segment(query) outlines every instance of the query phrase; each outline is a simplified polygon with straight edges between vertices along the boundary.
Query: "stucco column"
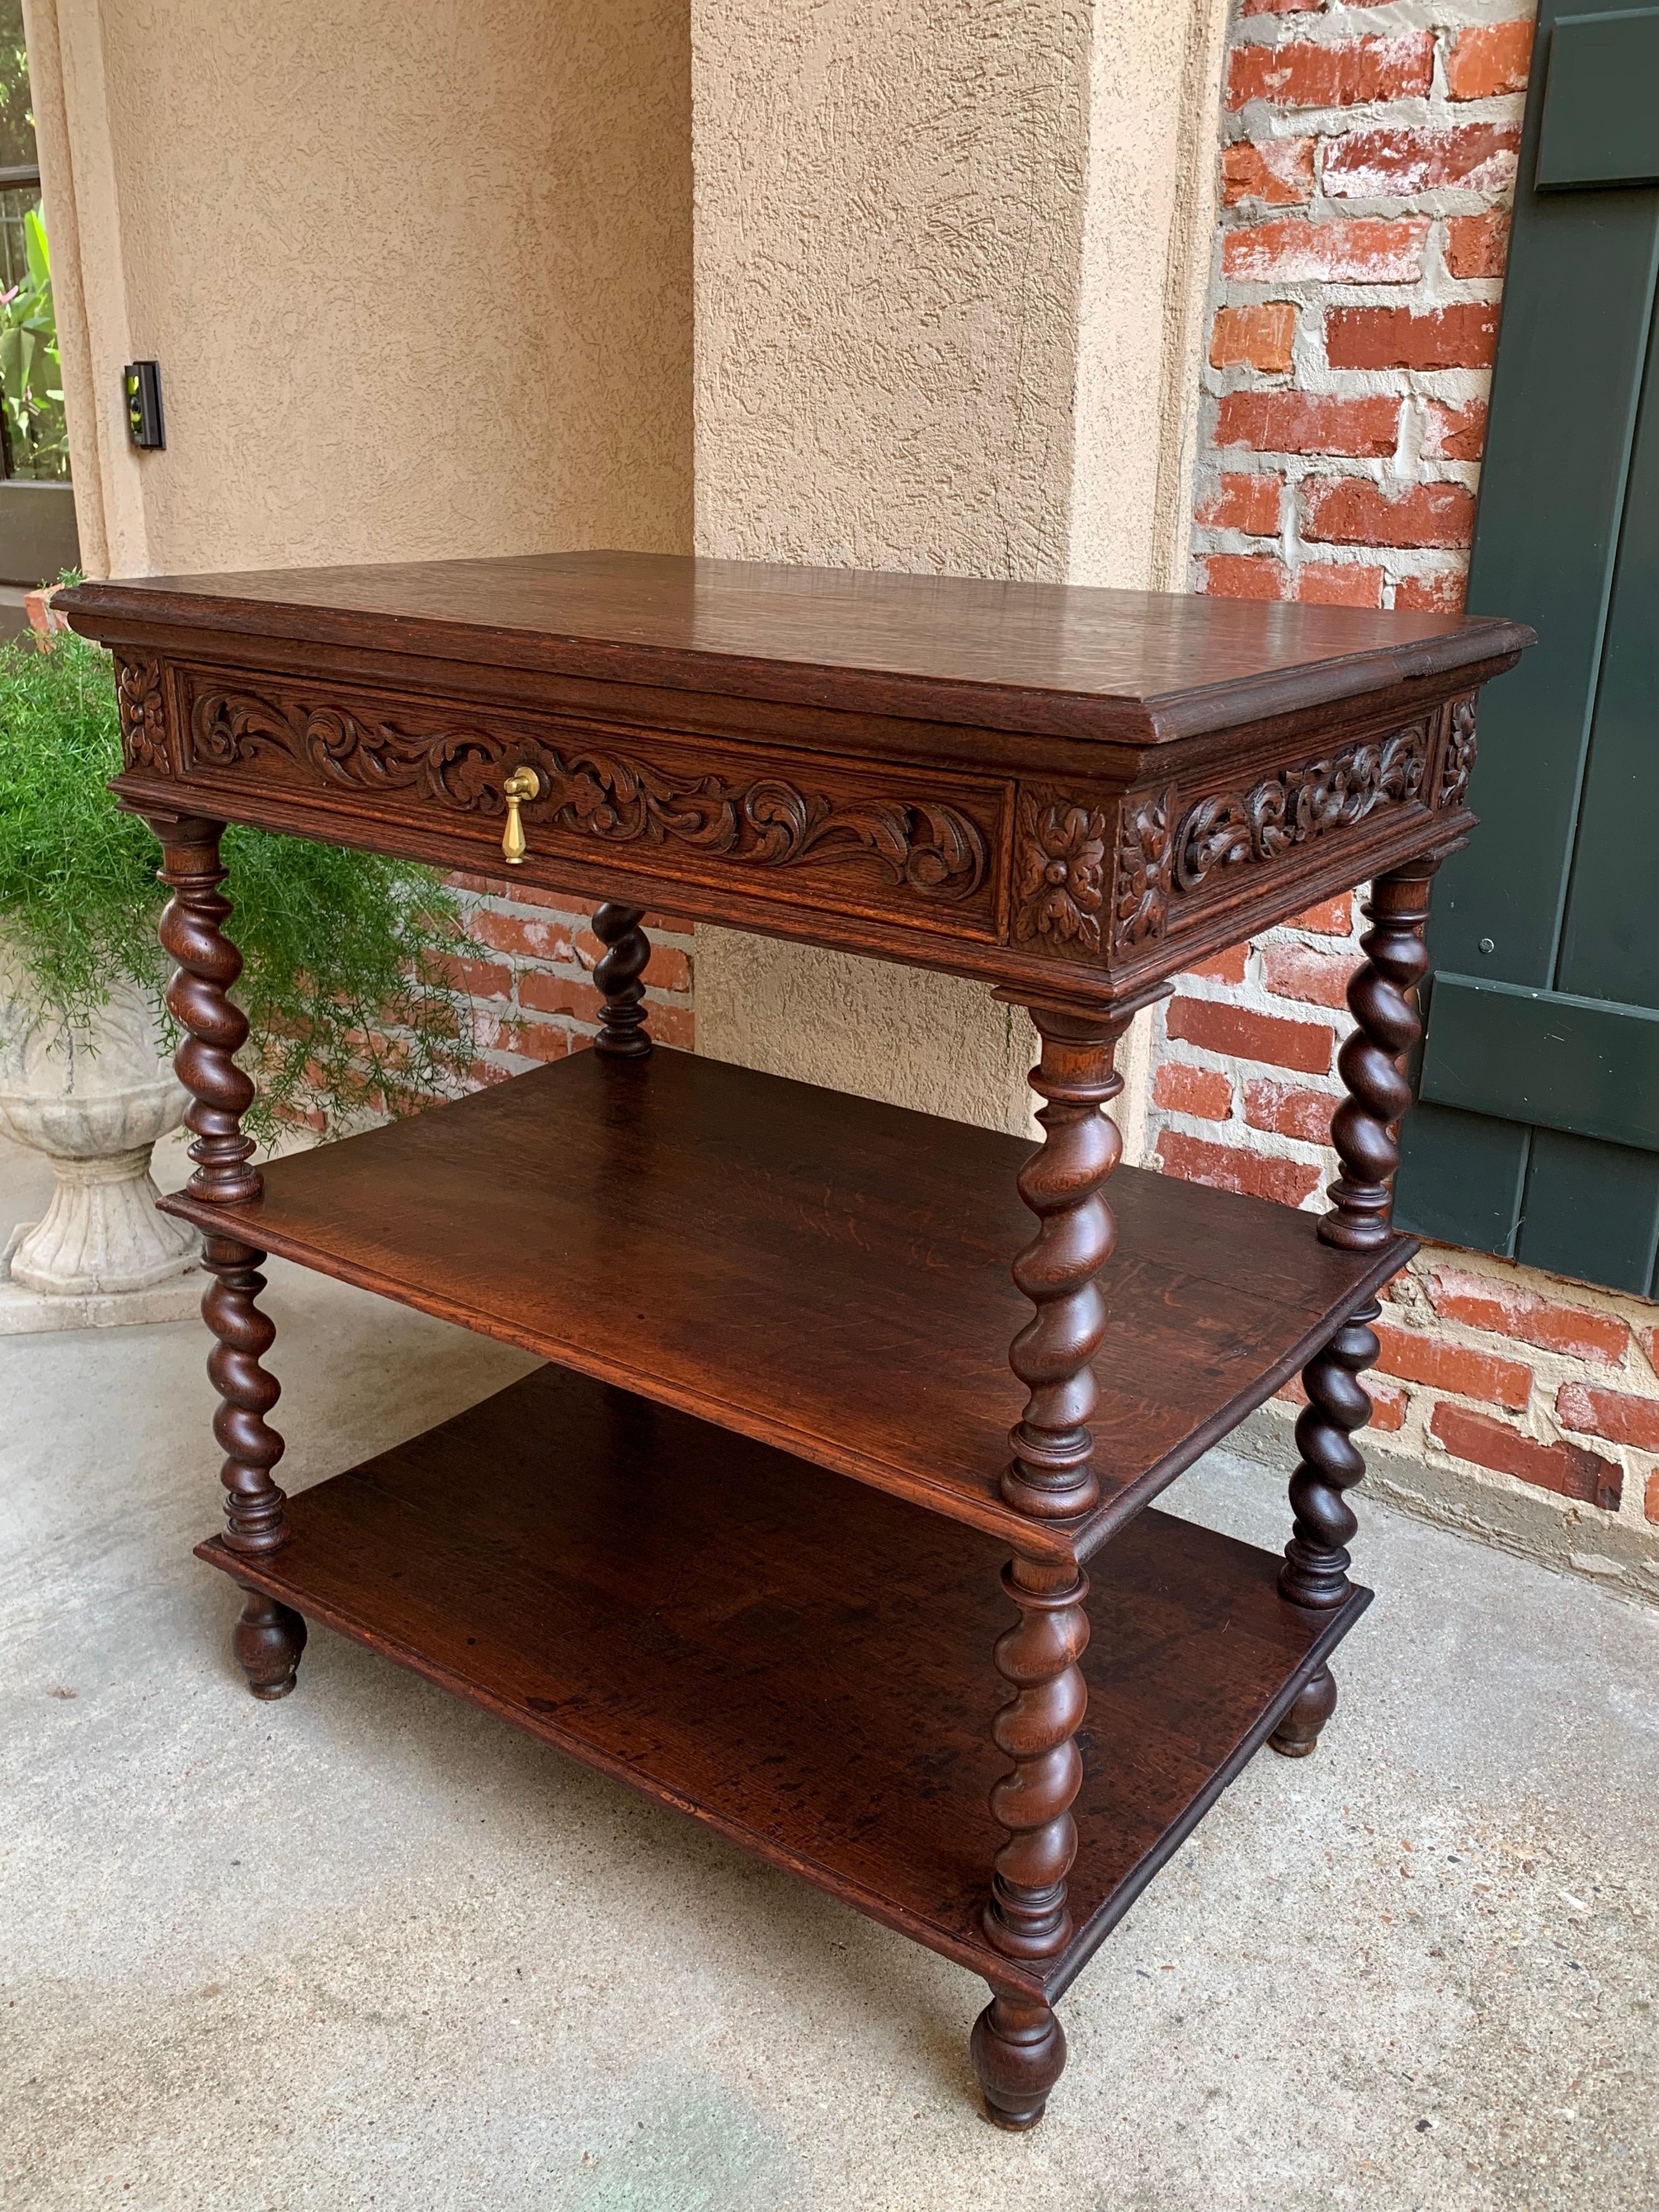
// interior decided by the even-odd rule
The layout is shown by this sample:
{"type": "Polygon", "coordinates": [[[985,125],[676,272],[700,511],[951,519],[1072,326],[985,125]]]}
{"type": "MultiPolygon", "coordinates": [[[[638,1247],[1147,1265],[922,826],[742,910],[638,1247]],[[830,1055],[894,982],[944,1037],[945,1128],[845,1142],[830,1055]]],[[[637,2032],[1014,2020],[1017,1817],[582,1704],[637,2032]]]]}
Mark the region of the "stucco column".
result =
{"type": "Polygon", "coordinates": [[[586,546],[688,550],[691,534],[690,34],[681,0],[315,0],[302,7],[216,0],[25,0],[32,88],[54,275],[82,564],[94,575],[484,556],[586,546]],[[135,356],[161,362],[167,449],[137,453],[128,443],[120,369],[135,356]]]}
{"type": "MultiPolygon", "coordinates": [[[[1148,0],[1000,0],[967,9],[952,0],[823,0],[811,8],[745,0],[692,0],[697,549],[709,555],[1146,586],[1170,575],[1184,541],[1186,416],[1210,238],[1222,4],[1191,0],[1186,15],[1148,0]]],[[[713,929],[698,931],[698,1042],[713,1054],[1003,1127],[1027,1127],[1030,1030],[976,985],[713,929]]]]}

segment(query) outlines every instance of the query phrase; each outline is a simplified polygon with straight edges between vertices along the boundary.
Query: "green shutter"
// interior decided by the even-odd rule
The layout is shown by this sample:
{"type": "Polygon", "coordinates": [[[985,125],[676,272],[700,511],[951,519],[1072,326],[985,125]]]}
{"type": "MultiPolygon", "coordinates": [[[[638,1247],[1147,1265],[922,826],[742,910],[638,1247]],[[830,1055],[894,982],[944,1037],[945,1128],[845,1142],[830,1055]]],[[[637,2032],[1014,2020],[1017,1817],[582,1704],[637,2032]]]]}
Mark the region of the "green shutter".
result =
{"type": "Polygon", "coordinates": [[[1549,48],[1543,112],[1533,183],[1539,191],[1659,181],[1659,104],[1654,94],[1659,78],[1659,10],[1638,9],[1557,17],[1549,48]]]}
{"type": "Polygon", "coordinates": [[[1659,1243],[1659,878],[1651,855],[1659,810],[1659,365],[1650,378],[1659,213],[1659,8],[1575,15],[1544,0],[1525,130],[1469,588],[1469,611],[1518,617],[1537,628],[1540,644],[1483,699],[1473,804],[1484,826],[1440,874],[1430,942],[1442,981],[1429,994],[1418,1108],[1406,1122],[1398,1212],[1402,1226],[1611,1285],[1653,1295],[1659,1243]]]}

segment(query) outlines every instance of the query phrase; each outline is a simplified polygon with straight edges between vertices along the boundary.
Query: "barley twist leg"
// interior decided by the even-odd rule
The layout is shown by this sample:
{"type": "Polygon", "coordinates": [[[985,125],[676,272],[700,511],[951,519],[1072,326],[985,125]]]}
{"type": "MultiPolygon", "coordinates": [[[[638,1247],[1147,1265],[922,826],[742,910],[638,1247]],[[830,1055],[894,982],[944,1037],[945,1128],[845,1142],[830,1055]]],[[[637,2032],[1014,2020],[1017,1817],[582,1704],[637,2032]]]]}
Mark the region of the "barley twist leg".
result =
{"type": "MultiPolygon", "coordinates": [[[[1004,1585],[1021,1615],[994,1647],[997,1668],[1016,1692],[993,1723],[994,1740],[1014,1764],[992,1791],[990,1809],[1007,1837],[998,1854],[983,1924],[992,1945],[1010,1959],[1037,1962],[1062,1953],[1074,1931],[1066,1901],[1066,1876],[1077,1850],[1077,1832],[1071,1808],[1082,1781],[1082,1763],[1074,1737],[1085,1715],[1087,1692],[1078,1661],[1088,1641],[1087,1578],[1073,1563],[1042,1561],[1017,1555],[1004,1570],[1004,1585]]],[[[975,2024],[969,2048],[990,2117],[1000,2125],[1019,2130],[1035,2124],[1066,2062],[1066,2037],[1052,2007],[1027,1995],[993,1986],[992,2001],[975,2024]]]]}
{"type": "Polygon", "coordinates": [[[594,968],[595,981],[604,999],[596,1049],[611,1057],[643,1057],[653,1048],[647,1030],[642,975],[650,957],[649,939],[640,925],[642,908],[608,901],[597,908],[592,919],[595,934],[607,949],[594,968]]]}

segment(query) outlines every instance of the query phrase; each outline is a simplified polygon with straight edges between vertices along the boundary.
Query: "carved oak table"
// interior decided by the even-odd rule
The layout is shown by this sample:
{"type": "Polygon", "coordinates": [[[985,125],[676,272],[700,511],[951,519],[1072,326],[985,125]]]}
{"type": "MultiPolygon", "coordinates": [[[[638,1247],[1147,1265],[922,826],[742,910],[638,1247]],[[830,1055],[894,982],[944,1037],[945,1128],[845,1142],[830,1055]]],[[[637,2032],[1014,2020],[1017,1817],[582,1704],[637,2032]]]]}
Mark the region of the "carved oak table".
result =
{"type": "Polygon", "coordinates": [[[246,1593],[234,1646],[257,1697],[289,1691],[311,1615],[696,1819],[982,1976],[993,1991],[971,2044],[991,2118],[1016,2129],[1036,2121],[1066,2057],[1054,2004],[1131,1902],[1258,1747],[1309,1753],[1336,1702],[1328,1660],[1370,1597],[1346,1576],[1377,1293],[1414,1249],[1389,1223],[1431,875],[1467,836],[1477,686],[1514,663],[1531,634],[1508,623],[606,553],[543,558],[83,584],[57,603],[116,655],[126,767],[114,787],[161,839],[195,1174],[167,1208],[203,1229],[228,1526],[199,1551],[246,1593]],[[523,878],[595,902],[604,1019],[596,1049],[404,1122],[255,1169],[219,837],[229,821],[523,878]],[[1322,1218],[1132,1170],[1116,1176],[1114,1048],[1131,1018],[1195,961],[1362,881],[1372,886],[1332,1137],[1342,1166],[1322,1218]],[[645,906],[981,979],[1036,1021],[1040,1145],[653,1048],[643,1000],[645,906]],[[435,1430],[285,1499],[258,1267],[270,1251],[545,1355],[541,1370],[435,1430]],[[1307,1389],[1283,1560],[1148,1509],[1171,1480],[1300,1369],[1307,1389]]]}

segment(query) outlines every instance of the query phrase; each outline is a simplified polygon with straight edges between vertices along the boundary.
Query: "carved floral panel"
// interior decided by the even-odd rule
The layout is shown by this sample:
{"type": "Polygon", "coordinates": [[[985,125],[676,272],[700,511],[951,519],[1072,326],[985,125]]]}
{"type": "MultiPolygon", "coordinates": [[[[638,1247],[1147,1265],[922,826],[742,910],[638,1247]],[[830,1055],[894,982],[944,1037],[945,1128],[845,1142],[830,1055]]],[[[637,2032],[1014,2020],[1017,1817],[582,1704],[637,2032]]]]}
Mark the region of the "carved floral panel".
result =
{"type": "Polygon", "coordinates": [[[1475,695],[1470,694],[1454,701],[1449,709],[1446,748],[1443,762],[1437,805],[1443,809],[1459,806],[1466,802],[1470,778],[1477,759],[1475,695]]]}
{"type": "Polygon", "coordinates": [[[151,654],[119,656],[117,662],[117,702],[125,767],[138,772],[165,776],[172,773],[160,661],[151,654]]]}
{"type": "Polygon", "coordinates": [[[1170,787],[1155,792],[1128,794],[1121,805],[1113,915],[1113,950],[1122,952],[1163,935],[1173,878],[1176,790],[1170,787]]]}
{"type": "Polygon", "coordinates": [[[1012,877],[1012,938],[1017,945],[1029,945],[1063,957],[1097,959],[1103,947],[1102,925],[1107,902],[1106,872],[1111,818],[1104,807],[1059,791],[1026,785],[1019,794],[1012,877]]]}

